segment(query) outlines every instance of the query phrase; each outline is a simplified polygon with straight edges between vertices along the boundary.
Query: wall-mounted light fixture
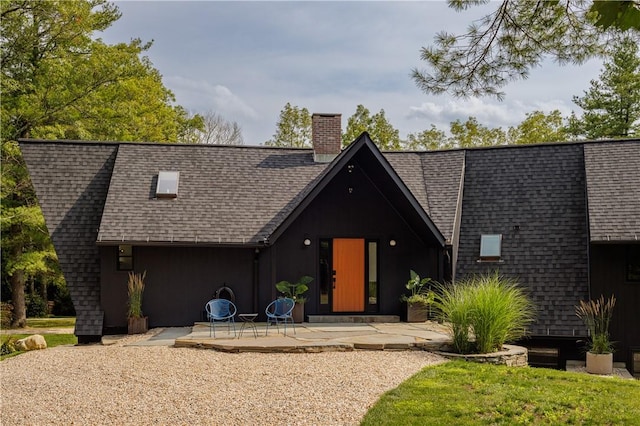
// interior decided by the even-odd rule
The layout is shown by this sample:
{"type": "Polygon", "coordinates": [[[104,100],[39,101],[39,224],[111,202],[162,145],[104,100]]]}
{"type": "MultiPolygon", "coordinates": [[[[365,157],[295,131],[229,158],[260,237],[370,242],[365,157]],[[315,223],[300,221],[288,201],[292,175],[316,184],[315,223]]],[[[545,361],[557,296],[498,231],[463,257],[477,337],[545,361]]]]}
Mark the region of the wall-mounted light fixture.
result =
{"type": "Polygon", "coordinates": [[[391,247],[395,247],[397,244],[396,240],[392,238],[392,239],[389,240],[389,244],[391,247]]]}
{"type": "Polygon", "coordinates": [[[303,241],[304,246],[308,246],[307,247],[311,245],[311,240],[309,238],[305,238],[303,241]]]}

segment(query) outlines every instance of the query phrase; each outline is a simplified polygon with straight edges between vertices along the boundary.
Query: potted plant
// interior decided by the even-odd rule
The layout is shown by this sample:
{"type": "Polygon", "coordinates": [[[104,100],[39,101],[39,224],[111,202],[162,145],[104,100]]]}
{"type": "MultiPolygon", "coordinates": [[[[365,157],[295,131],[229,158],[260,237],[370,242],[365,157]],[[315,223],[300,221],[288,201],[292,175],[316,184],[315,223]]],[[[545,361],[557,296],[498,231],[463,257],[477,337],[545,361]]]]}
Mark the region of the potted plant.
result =
{"type": "Polygon", "coordinates": [[[314,279],[309,276],[303,276],[297,282],[293,283],[284,280],[277,283],[275,288],[286,297],[293,299],[296,303],[293,312],[293,318],[295,323],[302,323],[304,319],[304,303],[306,303],[307,299],[304,295],[309,289],[308,284],[314,279]]]}
{"type": "Polygon", "coordinates": [[[588,344],[586,358],[586,371],[593,374],[612,374],[613,370],[613,345],[609,338],[609,332],[608,330],[616,298],[612,295],[607,301],[602,294],[598,300],[580,301],[579,306],[576,306],[576,315],[583,320],[589,331],[590,337],[588,344]]]}
{"type": "Polygon", "coordinates": [[[146,270],[143,274],[129,272],[128,281],[128,334],[135,334],[146,333],[148,330],[148,317],[144,316],[142,310],[142,301],[145,285],[144,280],[146,276],[146,270]]]}
{"type": "Polygon", "coordinates": [[[429,308],[435,299],[435,295],[432,291],[425,288],[425,287],[432,279],[427,277],[422,278],[414,271],[410,269],[410,278],[405,287],[411,291],[410,295],[405,294],[401,296],[400,300],[407,303],[407,322],[425,322],[428,318],[429,308]]]}

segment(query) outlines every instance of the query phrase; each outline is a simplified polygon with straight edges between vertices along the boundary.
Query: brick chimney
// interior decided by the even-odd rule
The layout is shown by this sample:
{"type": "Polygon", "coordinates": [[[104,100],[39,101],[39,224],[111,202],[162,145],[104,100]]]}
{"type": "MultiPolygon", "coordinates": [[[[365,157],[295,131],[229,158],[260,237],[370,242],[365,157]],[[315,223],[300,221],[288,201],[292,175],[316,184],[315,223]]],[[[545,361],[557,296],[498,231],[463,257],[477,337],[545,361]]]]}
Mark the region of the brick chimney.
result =
{"type": "Polygon", "coordinates": [[[327,163],[333,161],[341,151],[341,114],[322,114],[314,113],[312,116],[312,141],[314,152],[314,162],[327,163]]]}

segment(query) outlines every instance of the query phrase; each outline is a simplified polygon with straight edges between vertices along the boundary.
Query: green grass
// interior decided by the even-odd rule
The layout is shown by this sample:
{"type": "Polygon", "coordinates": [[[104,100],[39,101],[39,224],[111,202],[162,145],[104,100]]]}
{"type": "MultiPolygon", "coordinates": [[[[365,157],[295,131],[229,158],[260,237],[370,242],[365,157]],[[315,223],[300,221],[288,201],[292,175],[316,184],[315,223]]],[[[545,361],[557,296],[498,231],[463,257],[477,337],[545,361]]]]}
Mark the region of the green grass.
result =
{"type": "MultiPolygon", "coordinates": [[[[77,337],[73,334],[43,334],[44,339],[47,343],[47,348],[49,348],[61,345],[77,345],[77,337]]],[[[17,340],[21,339],[30,335],[31,334],[15,334],[11,335],[6,335],[2,336],[2,342],[9,338],[14,338],[17,340]]],[[[24,351],[17,351],[10,354],[0,356],[0,360],[2,360],[25,353],[24,351]]]]}
{"type": "Polygon", "coordinates": [[[640,425],[640,381],[596,377],[586,374],[525,367],[507,367],[459,361],[453,361],[424,369],[396,388],[384,394],[365,416],[361,425],[482,425],[547,424],[640,425]]]}
{"type": "Polygon", "coordinates": [[[75,326],[76,318],[74,317],[52,317],[48,318],[27,318],[27,326],[33,328],[52,328],[73,327],[75,326]]]}

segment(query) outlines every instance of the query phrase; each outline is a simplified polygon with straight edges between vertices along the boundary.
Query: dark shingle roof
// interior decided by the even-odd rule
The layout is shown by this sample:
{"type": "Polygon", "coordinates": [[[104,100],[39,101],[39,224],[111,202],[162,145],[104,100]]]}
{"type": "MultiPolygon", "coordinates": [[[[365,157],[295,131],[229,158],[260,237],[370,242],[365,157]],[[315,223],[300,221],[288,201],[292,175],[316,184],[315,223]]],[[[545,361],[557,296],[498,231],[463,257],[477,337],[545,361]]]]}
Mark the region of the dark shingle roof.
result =
{"type": "Polygon", "coordinates": [[[384,154],[387,159],[416,198],[424,210],[430,217],[448,242],[451,243],[454,230],[454,223],[461,180],[463,175],[465,152],[460,150],[452,151],[414,152],[388,152],[384,154]]]}
{"type": "Polygon", "coordinates": [[[456,279],[472,274],[496,271],[516,279],[532,296],[538,311],[537,322],[530,327],[534,334],[572,336],[574,330],[583,330],[583,323],[575,316],[574,307],[578,300],[588,298],[588,227],[586,213],[585,180],[582,146],[577,144],[550,145],[470,150],[466,152],[466,164],[456,279]],[[480,234],[503,234],[501,262],[479,262],[480,234]]]}
{"type": "Polygon", "coordinates": [[[628,141],[614,141],[589,144],[585,144],[584,153],[587,183],[590,235],[591,241],[636,241],[640,239],[640,140],[630,140],[628,141]]]}
{"type": "Polygon", "coordinates": [[[259,243],[269,234],[269,223],[274,226],[286,216],[298,194],[312,182],[328,165],[313,162],[312,150],[303,150],[250,147],[140,144],[121,144],[118,153],[100,227],[98,242],[130,241],[135,242],[211,243],[232,244],[259,243]],[[155,199],[155,184],[159,170],[180,171],[180,179],[177,199],[155,199]]]}
{"type": "Polygon", "coordinates": [[[74,144],[50,142],[43,143],[21,141],[20,146],[42,209],[58,258],[73,300],[77,318],[75,334],[79,336],[100,336],[102,332],[104,315],[100,305],[100,262],[99,249],[95,243],[104,203],[108,189],[113,165],[118,147],[114,144],[102,144],[78,143],[74,144]]]}

